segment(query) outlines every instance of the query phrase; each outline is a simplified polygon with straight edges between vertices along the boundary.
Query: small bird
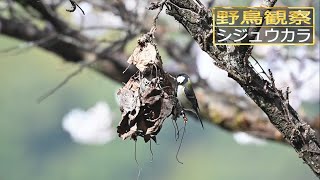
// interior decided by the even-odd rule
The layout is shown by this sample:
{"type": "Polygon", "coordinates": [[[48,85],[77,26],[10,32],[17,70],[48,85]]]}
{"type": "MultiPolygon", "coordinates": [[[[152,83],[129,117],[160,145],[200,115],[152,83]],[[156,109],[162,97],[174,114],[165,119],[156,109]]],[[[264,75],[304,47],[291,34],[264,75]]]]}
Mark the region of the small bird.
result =
{"type": "Polygon", "coordinates": [[[181,106],[182,106],[183,110],[192,112],[197,115],[198,118],[201,124],[203,129],[204,129],[204,127],[202,121],[199,116],[199,109],[198,104],[192,85],[192,83],[189,76],[187,74],[181,73],[183,74],[179,74],[176,79],[177,83],[177,99],[178,99],[181,106]]]}

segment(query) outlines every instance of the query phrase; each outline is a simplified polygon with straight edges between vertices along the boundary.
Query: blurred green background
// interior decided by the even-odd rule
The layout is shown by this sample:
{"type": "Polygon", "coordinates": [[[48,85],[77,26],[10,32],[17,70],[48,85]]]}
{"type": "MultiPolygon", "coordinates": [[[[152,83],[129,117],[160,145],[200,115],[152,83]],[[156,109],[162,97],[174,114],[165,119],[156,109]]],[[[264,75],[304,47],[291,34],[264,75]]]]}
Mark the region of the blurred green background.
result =
{"type": "MultiPolygon", "coordinates": [[[[119,121],[120,112],[115,101],[115,92],[121,86],[92,71],[86,70],[74,78],[57,92],[40,104],[36,103],[37,98],[59,83],[64,78],[77,67],[71,64],[66,64],[58,57],[40,49],[32,48],[24,52],[0,53],[0,60],[0,180],[55,180],[59,179],[70,180],[108,180],[121,179],[126,180],[137,179],[138,169],[134,159],[134,142],[129,140],[123,141],[119,138],[103,146],[90,146],[77,144],[73,142],[67,133],[62,130],[61,124],[63,116],[73,108],[87,109],[92,106],[98,101],[107,101],[111,107],[116,118],[115,127],[119,121]]],[[[175,158],[178,145],[174,137],[174,129],[169,119],[158,136],[159,145],[153,145],[154,161],[150,163],[151,156],[148,145],[140,140],[137,145],[137,158],[142,168],[140,179],[149,180],[189,180],[193,179],[210,180],[303,180],[317,179],[290,146],[270,142],[265,146],[241,146],[234,141],[231,134],[207,123],[204,131],[198,123],[189,120],[186,133],[179,157],[184,164],[179,164],[175,158]]],[[[0,50],[17,45],[18,41],[0,35],[0,50]]]]}

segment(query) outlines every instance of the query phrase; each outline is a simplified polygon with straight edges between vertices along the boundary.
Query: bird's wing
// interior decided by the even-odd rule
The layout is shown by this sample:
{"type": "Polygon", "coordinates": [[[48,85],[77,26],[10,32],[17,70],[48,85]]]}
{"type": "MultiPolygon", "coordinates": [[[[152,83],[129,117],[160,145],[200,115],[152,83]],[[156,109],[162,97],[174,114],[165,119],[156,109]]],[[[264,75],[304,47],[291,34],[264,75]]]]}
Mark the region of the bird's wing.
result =
{"type": "Polygon", "coordinates": [[[198,103],[194,92],[192,86],[191,86],[188,91],[186,89],[188,88],[184,88],[184,91],[188,99],[192,102],[193,108],[197,113],[199,108],[198,105],[198,103]]]}
{"type": "Polygon", "coordinates": [[[199,108],[197,100],[194,92],[192,86],[190,86],[189,91],[188,90],[187,92],[185,87],[184,91],[188,99],[192,102],[193,108],[195,110],[197,117],[199,120],[203,129],[204,129],[203,123],[200,117],[199,116],[199,108]]]}

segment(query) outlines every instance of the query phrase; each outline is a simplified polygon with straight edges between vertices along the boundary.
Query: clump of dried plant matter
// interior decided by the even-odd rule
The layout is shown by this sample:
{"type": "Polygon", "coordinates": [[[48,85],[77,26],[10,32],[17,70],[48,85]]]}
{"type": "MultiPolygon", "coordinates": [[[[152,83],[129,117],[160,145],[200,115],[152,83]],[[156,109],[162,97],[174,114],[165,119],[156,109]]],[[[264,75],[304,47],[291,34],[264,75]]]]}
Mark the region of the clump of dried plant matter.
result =
{"type": "Polygon", "coordinates": [[[147,143],[152,138],[156,143],[156,136],[160,131],[164,120],[172,114],[172,118],[176,120],[179,115],[179,109],[181,109],[176,102],[175,93],[175,83],[174,78],[164,71],[162,65],[162,61],[156,46],[152,41],[151,35],[146,34],[138,40],[138,44],[133,53],[129,58],[127,62],[137,67],[139,69],[117,93],[120,105],[120,109],[122,114],[122,119],[117,129],[119,135],[123,140],[129,137],[134,140],[137,140],[137,136],[142,136],[147,143]]]}

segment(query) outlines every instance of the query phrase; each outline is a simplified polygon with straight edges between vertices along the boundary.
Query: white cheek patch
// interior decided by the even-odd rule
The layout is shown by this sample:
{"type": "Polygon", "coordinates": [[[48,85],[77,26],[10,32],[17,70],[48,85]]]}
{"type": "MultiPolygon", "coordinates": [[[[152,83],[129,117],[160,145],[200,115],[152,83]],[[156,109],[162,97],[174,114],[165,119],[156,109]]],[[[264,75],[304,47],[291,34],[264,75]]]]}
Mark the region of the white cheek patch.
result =
{"type": "Polygon", "coordinates": [[[177,77],[177,82],[179,83],[183,83],[183,82],[185,79],[186,78],[182,76],[178,76],[180,77],[177,77]]]}

